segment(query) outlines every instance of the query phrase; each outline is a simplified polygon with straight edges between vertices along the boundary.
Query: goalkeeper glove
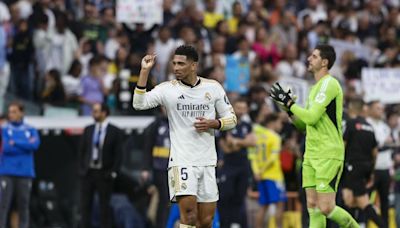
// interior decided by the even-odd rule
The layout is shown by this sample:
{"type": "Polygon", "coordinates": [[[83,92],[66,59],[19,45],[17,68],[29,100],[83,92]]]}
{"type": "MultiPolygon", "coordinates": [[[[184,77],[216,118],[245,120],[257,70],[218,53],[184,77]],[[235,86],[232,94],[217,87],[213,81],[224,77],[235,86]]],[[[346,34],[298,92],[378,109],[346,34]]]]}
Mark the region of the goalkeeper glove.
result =
{"type": "MultiPolygon", "coordinates": [[[[279,102],[274,100],[274,102],[278,105],[281,110],[286,112],[290,115],[288,116],[292,116],[294,114],[286,107],[285,106],[282,102],[279,102]]],[[[295,103],[297,101],[298,97],[297,95],[293,95],[292,98],[293,103],[295,103]]]]}
{"type": "Polygon", "coordinates": [[[272,86],[270,94],[271,97],[281,108],[287,112],[290,112],[290,107],[295,103],[295,99],[290,96],[291,92],[290,88],[288,91],[283,90],[279,83],[277,82],[272,86]]]}

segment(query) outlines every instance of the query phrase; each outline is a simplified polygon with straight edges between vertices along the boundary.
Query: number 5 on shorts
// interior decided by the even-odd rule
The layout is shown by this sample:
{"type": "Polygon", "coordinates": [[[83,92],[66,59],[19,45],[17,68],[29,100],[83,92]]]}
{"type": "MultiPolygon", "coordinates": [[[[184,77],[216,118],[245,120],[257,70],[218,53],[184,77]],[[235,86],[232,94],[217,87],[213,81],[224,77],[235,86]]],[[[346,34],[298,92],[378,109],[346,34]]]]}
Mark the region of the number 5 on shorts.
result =
{"type": "Polygon", "coordinates": [[[182,169],[181,167],[181,179],[184,181],[188,179],[188,177],[187,168],[183,167],[182,169]]]}

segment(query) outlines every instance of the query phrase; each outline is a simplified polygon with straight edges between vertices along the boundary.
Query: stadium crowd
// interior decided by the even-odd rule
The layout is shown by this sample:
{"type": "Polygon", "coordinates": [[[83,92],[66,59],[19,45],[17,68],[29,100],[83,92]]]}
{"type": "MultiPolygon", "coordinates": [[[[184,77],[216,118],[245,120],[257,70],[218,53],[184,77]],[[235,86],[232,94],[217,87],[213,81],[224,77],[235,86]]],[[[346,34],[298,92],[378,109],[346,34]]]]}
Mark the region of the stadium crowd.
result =
{"type": "MultiPolygon", "coordinates": [[[[151,199],[158,194],[158,206],[152,207],[153,200],[132,202],[138,209],[135,226],[118,226],[128,227],[172,227],[174,207],[169,205],[166,170],[168,159],[168,123],[161,108],[139,113],[132,108],[132,97],[139,75],[142,57],[149,53],[156,53],[156,64],[151,72],[147,89],[151,90],[155,85],[174,78],[170,61],[175,49],[182,44],[194,45],[200,54],[198,72],[200,76],[218,81],[225,89],[241,123],[235,132],[217,135],[219,160],[217,172],[220,190],[219,219],[221,227],[258,227],[267,209],[258,205],[258,190],[255,183],[261,177],[250,174],[254,171],[254,143],[247,136],[256,134],[260,126],[279,133],[280,153],[276,160],[281,167],[273,171],[272,179],[283,180],[288,197],[276,202],[275,220],[280,227],[284,210],[299,210],[297,202],[304,205],[301,188],[300,169],[305,137],[292,126],[286,112],[282,112],[269,97],[270,86],[277,81],[295,81],[302,85],[312,85],[313,77],[307,70],[307,58],[317,43],[329,43],[337,49],[337,60],[330,73],[340,81],[344,91],[344,105],[346,110],[349,100],[363,97],[369,91],[363,91],[361,84],[362,69],[366,67],[383,68],[400,68],[400,0],[226,0],[222,1],[212,0],[193,1],[189,0],[162,0],[163,20],[161,24],[134,23],[122,23],[117,20],[117,0],[0,0],[0,112],[6,114],[10,97],[32,103],[40,107],[40,115],[46,116],[50,109],[72,111],[77,116],[89,116],[93,114],[92,105],[104,103],[109,107],[111,116],[132,116],[147,115],[156,117],[155,121],[144,131],[140,146],[144,161],[138,182],[146,186],[146,190],[135,193],[145,195],[151,199]],[[248,152],[252,171],[242,167],[244,160],[248,160],[248,152]],[[264,214],[255,216],[254,211],[262,211],[264,214]],[[355,51],[348,46],[362,47],[355,51]]],[[[379,148],[375,169],[375,184],[371,188],[377,190],[379,197],[376,201],[387,228],[390,207],[396,207],[397,223],[400,227],[400,100],[390,104],[375,101],[367,101],[363,114],[374,128],[379,148]]],[[[307,226],[307,216],[302,217],[303,228],[307,226]]],[[[118,220],[118,214],[114,212],[114,221],[118,220]]],[[[308,213],[303,206],[303,216],[308,213]]]]}

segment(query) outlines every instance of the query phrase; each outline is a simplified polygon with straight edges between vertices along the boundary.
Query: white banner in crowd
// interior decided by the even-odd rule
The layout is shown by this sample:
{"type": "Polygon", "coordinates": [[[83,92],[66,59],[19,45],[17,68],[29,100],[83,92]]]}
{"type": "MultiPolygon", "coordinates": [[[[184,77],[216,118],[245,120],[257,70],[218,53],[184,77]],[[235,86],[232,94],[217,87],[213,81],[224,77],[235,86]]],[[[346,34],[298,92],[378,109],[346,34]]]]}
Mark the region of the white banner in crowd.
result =
{"type": "Polygon", "coordinates": [[[298,96],[296,103],[304,107],[306,103],[308,94],[309,86],[308,82],[306,80],[293,77],[282,77],[279,81],[279,82],[284,90],[285,89],[290,88],[293,94],[298,96]]]}
{"type": "Polygon", "coordinates": [[[346,51],[349,51],[353,53],[356,57],[361,58],[368,62],[372,62],[375,57],[372,49],[365,45],[359,44],[355,44],[351,42],[331,38],[330,40],[329,38],[329,44],[333,46],[335,50],[337,58],[336,59],[336,64],[340,64],[342,54],[346,51]]]}
{"type": "Polygon", "coordinates": [[[363,68],[362,73],[362,78],[361,83],[364,95],[364,101],[369,102],[374,100],[378,100],[385,104],[389,104],[400,103],[400,69],[378,68],[363,68]]]}
{"type": "Polygon", "coordinates": [[[161,24],[163,21],[163,7],[162,9],[163,1],[161,0],[117,0],[116,9],[116,16],[118,22],[129,23],[143,23],[147,25],[161,24]]]}

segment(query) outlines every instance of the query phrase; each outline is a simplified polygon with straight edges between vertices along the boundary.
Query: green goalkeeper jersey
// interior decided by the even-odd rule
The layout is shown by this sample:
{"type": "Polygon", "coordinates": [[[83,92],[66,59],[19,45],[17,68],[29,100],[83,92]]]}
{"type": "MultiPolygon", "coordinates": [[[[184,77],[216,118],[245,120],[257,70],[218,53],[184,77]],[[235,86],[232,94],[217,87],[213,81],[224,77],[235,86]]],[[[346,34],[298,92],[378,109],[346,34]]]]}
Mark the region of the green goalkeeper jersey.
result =
{"type": "Polygon", "coordinates": [[[303,126],[305,125],[306,135],[306,150],[303,158],[326,158],[344,160],[344,145],[342,135],[342,123],[343,101],[343,93],[340,84],[335,78],[328,74],[323,77],[311,88],[305,109],[295,104],[291,106],[290,111],[294,114],[297,119],[295,122],[296,127],[303,126]]]}

